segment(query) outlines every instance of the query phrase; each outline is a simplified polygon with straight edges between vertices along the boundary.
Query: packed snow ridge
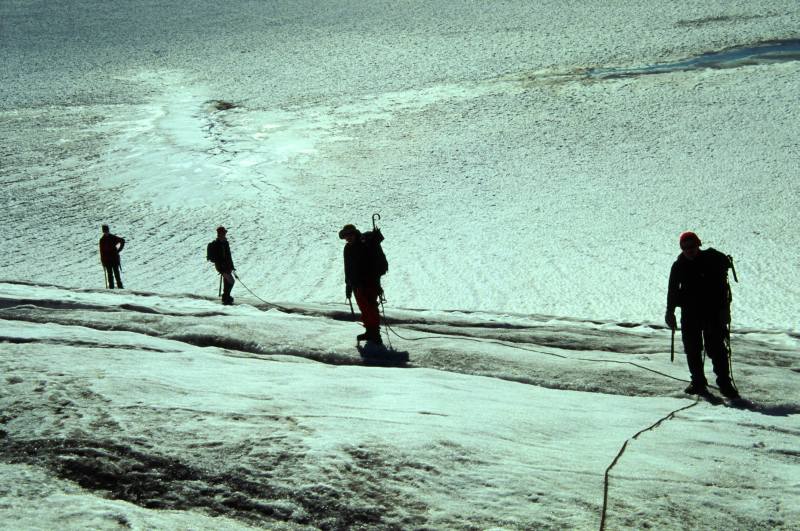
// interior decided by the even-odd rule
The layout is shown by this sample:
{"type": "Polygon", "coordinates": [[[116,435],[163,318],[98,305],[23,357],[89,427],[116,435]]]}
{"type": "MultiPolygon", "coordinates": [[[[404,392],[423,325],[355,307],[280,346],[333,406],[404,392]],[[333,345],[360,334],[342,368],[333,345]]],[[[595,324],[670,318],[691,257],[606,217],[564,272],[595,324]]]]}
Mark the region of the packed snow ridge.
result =
{"type": "Polygon", "coordinates": [[[3,371],[0,468],[4,481],[2,523],[19,529],[66,522],[74,527],[243,528],[250,526],[293,529],[395,528],[529,528],[596,528],[603,508],[609,527],[671,526],[681,505],[682,521],[705,522],[710,516],[733,525],[785,527],[795,520],[798,495],[796,451],[800,403],[788,400],[798,371],[797,336],[756,330],[735,335],[735,376],[753,402],[746,408],[715,407],[683,396],[685,366],[669,362],[668,332],[658,325],[557,319],[541,316],[411,310],[388,310],[394,345],[412,353],[408,368],[364,368],[351,340],[358,328],[341,305],[281,305],[281,311],[241,296],[238,306],[222,307],[213,299],[189,295],[68,288],[14,281],[0,283],[0,313],[3,371]],[[630,441],[610,476],[608,503],[603,507],[603,474],[626,439],[665,417],[660,425],[630,441]],[[708,489],[719,494],[726,503],[714,509],[694,499],[708,489]],[[763,500],[763,514],[744,504],[756,491],[763,500]],[[777,513],[769,500],[783,500],[777,513]]]}

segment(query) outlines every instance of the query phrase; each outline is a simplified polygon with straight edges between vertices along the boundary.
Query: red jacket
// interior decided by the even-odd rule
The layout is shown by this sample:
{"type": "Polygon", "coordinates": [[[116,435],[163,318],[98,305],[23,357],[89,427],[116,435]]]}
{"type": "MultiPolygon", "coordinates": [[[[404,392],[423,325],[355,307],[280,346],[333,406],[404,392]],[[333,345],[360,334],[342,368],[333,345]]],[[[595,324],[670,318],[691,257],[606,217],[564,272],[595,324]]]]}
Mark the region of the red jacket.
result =
{"type": "Polygon", "coordinates": [[[120,264],[119,252],[123,250],[125,243],[124,239],[113,234],[105,233],[101,238],[99,242],[100,255],[101,263],[105,266],[112,266],[120,264]]]}

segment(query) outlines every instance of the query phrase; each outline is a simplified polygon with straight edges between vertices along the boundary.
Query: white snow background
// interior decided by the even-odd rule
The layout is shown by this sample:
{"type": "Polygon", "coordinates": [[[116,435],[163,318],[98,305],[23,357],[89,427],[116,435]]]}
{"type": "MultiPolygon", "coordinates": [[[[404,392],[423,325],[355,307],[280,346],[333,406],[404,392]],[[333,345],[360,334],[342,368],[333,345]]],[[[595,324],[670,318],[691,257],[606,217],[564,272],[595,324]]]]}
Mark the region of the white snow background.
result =
{"type": "Polygon", "coordinates": [[[591,77],[590,68],[634,69],[734,47],[799,37],[800,7],[796,2],[364,2],[123,2],[0,2],[0,221],[5,229],[0,251],[0,528],[15,529],[595,529],[800,529],[798,259],[800,60],[645,75],[591,77]],[[687,374],[677,336],[675,363],[670,363],[670,335],[662,324],[668,269],[678,252],[677,235],[687,228],[735,259],[732,370],[750,407],[713,406],[682,394],[687,374]],[[347,222],[367,229],[378,211],[391,268],[384,281],[392,345],[411,354],[409,368],[364,367],[353,345],[358,328],[345,304],[338,231],[347,222]],[[218,305],[216,276],[205,260],[205,247],[219,224],[226,225],[239,276],[233,308],[218,305]],[[96,249],[102,222],[128,241],[122,257],[126,290],[105,291],[96,249]]]}

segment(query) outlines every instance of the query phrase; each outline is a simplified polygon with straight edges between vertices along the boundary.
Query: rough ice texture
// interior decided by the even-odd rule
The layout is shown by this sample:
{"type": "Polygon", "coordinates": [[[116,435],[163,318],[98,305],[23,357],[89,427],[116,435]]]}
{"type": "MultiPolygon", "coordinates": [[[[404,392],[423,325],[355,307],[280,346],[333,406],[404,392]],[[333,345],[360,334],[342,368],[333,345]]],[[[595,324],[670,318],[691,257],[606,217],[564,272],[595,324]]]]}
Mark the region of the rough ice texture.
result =
{"type": "Polygon", "coordinates": [[[201,251],[219,223],[227,226],[242,280],[274,300],[334,302],[342,299],[339,228],[349,222],[369,227],[372,212],[381,212],[391,270],[384,283],[393,307],[502,311],[617,320],[662,320],[668,267],[678,252],[677,234],[694,229],[706,243],[734,256],[741,282],[735,286],[734,325],[797,330],[798,201],[799,62],[605,80],[586,80],[579,72],[588,67],[641,66],[734,46],[795,36],[800,16],[796,2],[679,3],[599,2],[589,4],[341,3],[334,5],[202,2],[192,7],[129,2],[120,7],[90,2],[49,3],[46,12],[27,3],[4,2],[2,9],[5,68],[0,73],[3,203],[0,221],[6,228],[0,277],[91,287],[103,281],[94,251],[102,222],[129,240],[122,264],[130,285],[145,289],[214,292],[215,279],[201,251]],[[219,101],[236,105],[220,111],[219,101]]]}
{"type": "Polygon", "coordinates": [[[796,449],[800,404],[795,397],[798,339],[781,333],[737,334],[734,373],[742,391],[754,401],[741,409],[698,403],[680,392],[687,376],[683,363],[669,364],[665,330],[641,325],[430,311],[392,313],[396,334],[392,341],[411,352],[410,368],[365,367],[351,340],[358,327],[339,306],[291,306],[288,313],[247,304],[223,308],[214,300],[139,292],[66,289],[44,285],[0,283],[0,371],[4,377],[0,392],[0,528],[154,528],[229,529],[251,525],[266,528],[597,529],[603,509],[603,474],[625,441],[629,444],[610,475],[606,515],[608,528],[702,528],[709,522],[728,528],[791,528],[799,516],[796,449]],[[682,408],[676,415],[632,440],[633,435],[682,408]]]}
{"type": "Polygon", "coordinates": [[[734,371],[744,393],[759,401],[751,412],[698,405],[632,443],[613,475],[609,527],[790,528],[799,520],[797,479],[798,263],[800,61],[611,79],[589,79],[586,68],[639,68],[734,46],[797,37],[800,9],[796,1],[628,2],[249,2],[24,2],[0,2],[0,223],[5,229],[0,249],[0,528],[200,528],[271,527],[597,528],[604,468],[632,434],[685,404],[683,363],[669,364],[663,317],[668,272],[681,230],[696,230],[705,243],[735,257],[740,283],[733,286],[734,371]],[[369,228],[372,213],[380,212],[390,270],[384,281],[388,314],[404,335],[430,334],[440,338],[403,344],[417,369],[397,371],[360,367],[343,298],[340,229],[346,222],[369,228]],[[241,280],[233,291],[239,303],[264,305],[244,288],[293,310],[289,315],[214,304],[218,278],[205,259],[205,246],[225,224],[241,280]],[[103,222],[128,241],[122,259],[125,286],[139,292],[105,293],[96,246],[103,222]],[[442,334],[505,341],[534,351],[488,343],[443,339],[442,334]]]}

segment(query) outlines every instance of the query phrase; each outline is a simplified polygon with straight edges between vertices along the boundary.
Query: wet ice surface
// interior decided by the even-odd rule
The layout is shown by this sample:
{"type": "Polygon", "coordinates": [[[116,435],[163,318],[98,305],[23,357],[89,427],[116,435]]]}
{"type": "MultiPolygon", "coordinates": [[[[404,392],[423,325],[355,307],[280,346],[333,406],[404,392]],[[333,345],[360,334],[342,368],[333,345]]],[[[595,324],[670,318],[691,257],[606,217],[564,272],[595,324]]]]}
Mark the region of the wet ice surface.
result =
{"type": "MultiPolygon", "coordinates": [[[[22,529],[65,521],[68,527],[238,528],[246,526],[300,528],[534,528],[597,528],[602,507],[603,474],[626,439],[676,410],[694,403],[679,391],[686,384],[683,363],[669,364],[667,331],[649,325],[461,312],[399,311],[389,315],[397,334],[393,342],[412,353],[410,369],[364,368],[349,338],[358,330],[340,306],[292,306],[288,313],[244,304],[224,308],[205,298],[141,292],[78,290],[43,285],[0,283],[0,310],[3,386],[0,394],[3,525],[22,529]]],[[[748,410],[698,403],[631,441],[611,476],[606,518],[608,527],[669,527],[678,520],[697,527],[711,519],[725,526],[788,527],[798,518],[796,442],[800,431],[800,403],[792,398],[798,366],[798,337],[752,329],[734,336],[736,380],[755,404],[748,410]],[[714,507],[700,501],[710,496],[720,501],[714,507]]]]}
{"type": "Polygon", "coordinates": [[[372,212],[381,212],[391,270],[385,281],[391,306],[555,315],[585,319],[658,322],[662,319],[667,271],[677,252],[676,235],[688,228],[698,232],[705,243],[734,256],[742,282],[735,286],[734,326],[796,330],[798,241],[794,220],[798,208],[798,107],[796,99],[800,61],[597,81],[574,75],[586,66],[660,64],[731,46],[784,38],[798,26],[793,2],[767,12],[749,4],[733,14],[728,5],[672,6],[655,22],[646,4],[604,3],[581,12],[511,4],[496,10],[447,3],[365,8],[346,3],[306,10],[301,4],[222,6],[206,1],[190,13],[179,7],[131,3],[113,10],[92,7],[93,16],[81,16],[83,3],[52,3],[52,15],[35,14],[27,4],[4,4],[8,68],[1,73],[2,225],[15,228],[4,239],[0,277],[77,286],[102,286],[102,271],[95,259],[99,225],[106,222],[129,242],[122,263],[127,282],[137,289],[213,293],[217,282],[202,253],[218,224],[226,225],[241,278],[264,297],[300,303],[322,303],[342,300],[340,245],[335,232],[346,222],[368,227],[372,212]],[[62,40],[44,38],[43,15],[62,40]],[[164,34],[158,29],[172,21],[186,32],[164,34]],[[215,101],[231,102],[235,107],[219,109],[215,101]]]}
{"type": "Polygon", "coordinates": [[[800,60],[800,41],[796,40],[763,43],[755,46],[741,46],[717,52],[707,52],[696,57],[672,63],[656,64],[642,67],[624,68],[595,68],[587,70],[585,74],[590,77],[612,79],[683,71],[700,70],[706,68],[737,68],[742,66],[774,63],[800,60]]]}

